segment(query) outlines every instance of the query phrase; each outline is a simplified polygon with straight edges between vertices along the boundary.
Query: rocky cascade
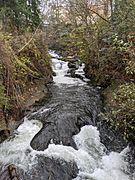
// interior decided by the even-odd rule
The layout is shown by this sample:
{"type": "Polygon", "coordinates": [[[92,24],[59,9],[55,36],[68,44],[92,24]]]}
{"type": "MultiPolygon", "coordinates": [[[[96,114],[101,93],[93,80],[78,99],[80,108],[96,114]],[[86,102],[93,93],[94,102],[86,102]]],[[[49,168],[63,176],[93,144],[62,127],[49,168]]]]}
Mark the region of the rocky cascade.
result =
{"type": "Polygon", "coordinates": [[[116,180],[120,179],[125,180],[132,180],[134,175],[129,170],[128,154],[130,153],[130,148],[125,146],[123,142],[117,140],[120,140],[114,133],[109,131],[106,127],[102,127],[99,117],[102,107],[102,102],[100,96],[99,88],[95,88],[89,85],[89,80],[85,78],[83,70],[84,64],[80,65],[75,62],[74,67],[63,61],[59,60],[57,55],[51,52],[53,57],[52,61],[53,71],[55,72],[54,83],[47,86],[49,87],[50,95],[47,100],[43,100],[38,106],[33,107],[33,109],[24,119],[24,121],[15,132],[14,136],[0,145],[0,156],[1,180],[6,179],[7,175],[5,172],[6,167],[13,163],[16,167],[16,171],[19,176],[19,179],[28,180],[74,180],[116,180]],[[74,77],[71,75],[74,70],[74,77]],[[112,152],[112,146],[115,147],[112,152]],[[98,130],[100,130],[101,136],[98,130]]]}

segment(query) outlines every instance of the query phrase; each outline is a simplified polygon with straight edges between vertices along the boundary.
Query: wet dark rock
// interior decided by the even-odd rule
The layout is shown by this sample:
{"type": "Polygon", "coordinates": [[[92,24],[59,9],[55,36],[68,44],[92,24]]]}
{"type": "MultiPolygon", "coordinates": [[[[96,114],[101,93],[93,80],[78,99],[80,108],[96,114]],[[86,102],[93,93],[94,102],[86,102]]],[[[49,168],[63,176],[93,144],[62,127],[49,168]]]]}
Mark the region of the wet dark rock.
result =
{"type": "Polygon", "coordinates": [[[76,73],[76,69],[75,68],[71,68],[68,70],[68,74],[65,76],[69,77],[76,78],[83,80],[83,76],[81,76],[81,75],[76,73]]]}
{"type": "Polygon", "coordinates": [[[127,142],[124,140],[120,131],[117,131],[109,127],[107,123],[103,121],[102,121],[101,117],[98,121],[97,119],[97,126],[100,133],[101,141],[107,148],[109,153],[110,152],[113,151],[121,153],[120,152],[127,146],[127,142]]]}
{"type": "Polygon", "coordinates": [[[77,78],[83,80],[84,77],[81,75],[76,73],[76,69],[74,68],[70,68],[67,73],[68,74],[64,76],[75,78],[77,78]]]}
{"type": "Polygon", "coordinates": [[[76,86],[72,86],[70,87],[66,85],[59,88],[59,87],[53,85],[50,90],[52,94],[48,102],[46,100],[43,104],[45,105],[42,108],[36,109],[37,112],[29,117],[29,119],[36,119],[40,120],[43,124],[43,128],[35,136],[31,142],[32,148],[38,150],[43,150],[47,148],[51,140],[56,144],[60,144],[61,142],[65,145],[74,147],[76,150],[76,146],[72,138],[73,135],[77,134],[84,125],[93,125],[97,126],[100,132],[101,141],[105,144],[109,152],[114,151],[120,152],[128,145],[123,139],[120,133],[113,130],[109,128],[99,116],[102,106],[102,100],[99,93],[99,90],[90,86],[80,86],[79,88],[76,86]]]}
{"type": "Polygon", "coordinates": [[[7,168],[0,168],[0,180],[11,180],[9,174],[9,172],[7,168]]]}
{"type": "Polygon", "coordinates": [[[82,76],[79,74],[75,74],[75,78],[77,78],[83,80],[83,76],[82,76]]]}
{"type": "Polygon", "coordinates": [[[78,133],[79,133],[81,127],[82,127],[89,124],[94,125],[95,122],[98,115],[100,111],[101,101],[100,103],[100,98],[95,90],[89,86],[80,86],[79,88],[76,86],[71,86],[71,87],[64,85],[60,88],[54,85],[51,90],[52,92],[52,96],[49,101],[42,109],[39,109],[36,114],[28,118],[31,119],[35,119],[33,118],[40,120],[43,124],[43,128],[39,131],[38,135],[37,133],[31,142],[31,144],[32,148],[38,150],[43,150],[47,148],[51,140],[52,139],[55,144],[60,144],[61,141],[64,145],[71,146],[75,148],[76,148],[76,146],[72,138],[72,136],[78,133]],[[44,111],[42,112],[43,109],[49,109],[48,111],[44,111]]]}
{"type": "Polygon", "coordinates": [[[76,77],[75,72],[75,70],[73,68],[72,71],[70,73],[72,78],[75,78],[76,77]]]}
{"type": "Polygon", "coordinates": [[[135,144],[132,142],[131,141],[128,145],[129,149],[129,152],[128,152],[125,160],[128,162],[129,162],[130,166],[129,165],[129,170],[130,174],[135,172],[135,144]]]}
{"type": "Polygon", "coordinates": [[[75,59],[70,60],[68,63],[69,70],[70,69],[72,68],[76,70],[79,68],[80,62],[79,60],[75,58],[75,59]]]}
{"type": "Polygon", "coordinates": [[[53,71],[52,74],[54,76],[56,76],[56,72],[53,71]]]}
{"type": "Polygon", "coordinates": [[[66,76],[70,74],[70,77],[73,77],[74,79],[76,70],[75,68],[71,68],[68,70],[68,74],[66,76]]]}
{"type": "Polygon", "coordinates": [[[7,139],[10,135],[10,130],[8,129],[0,129],[0,143],[1,143],[7,139]]]}
{"type": "Polygon", "coordinates": [[[4,167],[5,168],[0,168],[0,180],[20,180],[17,170],[17,167],[13,164],[11,164],[4,167]]]}
{"type": "Polygon", "coordinates": [[[86,115],[85,115],[81,117],[78,117],[77,122],[77,124],[76,124],[79,129],[80,132],[81,128],[82,127],[86,125],[92,125],[93,124],[91,120],[91,124],[90,121],[90,117],[86,115]]]}
{"type": "Polygon", "coordinates": [[[66,161],[58,159],[57,160],[52,158],[42,156],[38,156],[38,165],[32,168],[33,169],[29,172],[25,173],[21,170],[20,171],[20,178],[23,180],[71,180],[77,176],[78,170],[77,165],[73,162],[67,163],[66,161]]]}
{"type": "Polygon", "coordinates": [[[78,69],[79,68],[78,63],[74,62],[73,64],[73,62],[69,62],[68,65],[69,68],[73,68],[78,69]]]}

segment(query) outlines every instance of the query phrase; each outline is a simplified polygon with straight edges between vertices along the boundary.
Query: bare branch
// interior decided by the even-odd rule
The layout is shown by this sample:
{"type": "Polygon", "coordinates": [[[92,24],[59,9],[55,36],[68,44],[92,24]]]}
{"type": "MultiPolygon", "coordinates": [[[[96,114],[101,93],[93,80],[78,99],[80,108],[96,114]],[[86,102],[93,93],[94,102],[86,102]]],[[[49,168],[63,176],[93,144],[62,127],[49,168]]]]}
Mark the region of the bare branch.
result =
{"type": "Polygon", "coordinates": [[[105,21],[110,24],[110,22],[98,13],[95,11],[91,9],[89,9],[89,10],[98,16],[105,21]]]}
{"type": "Polygon", "coordinates": [[[38,30],[42,22],[38,25],[38,26],[34,33],[30,39],[18,52],[19,53],[27,46],[28,46],[31,41],[32,41],[38,30]]]}

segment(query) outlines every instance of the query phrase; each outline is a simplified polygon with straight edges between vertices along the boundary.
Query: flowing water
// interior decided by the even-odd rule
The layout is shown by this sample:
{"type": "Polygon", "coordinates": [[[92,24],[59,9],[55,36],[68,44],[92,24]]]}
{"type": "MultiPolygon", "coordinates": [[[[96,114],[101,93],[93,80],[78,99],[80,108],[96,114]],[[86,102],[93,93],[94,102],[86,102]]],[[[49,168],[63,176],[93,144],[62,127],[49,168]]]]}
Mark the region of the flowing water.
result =
{"type": "Polygon", "coordinates": [[[52,58],[53,69],[56,73],[54,79],[54,83],[51,87],[52,97],[42,106],[28,116],[24,118],[24,121],[15,132],[15,135],[0,145],[0,165],[1,175],[0,180],[5,179],[2,174],[5,168],[10,164],[15,164],[18,168],[20,175],[20,179],[27,180],[71,180],[134,180],[133,175],[128,172],[129,163],[125,160],[129,149],[128,147],[119,153],[111,151],[109,154],[106,148],[101,142],[99,132],[95,126],[95,123],[98,113],[100,113],[100,98],[97,91],[88,85],[87,84],[88,79],[85,78],[83,70],[84,66],[83,64],[76,72],[82,76],[83,80],[66,76],[68,69],[67,62],[64,62],[57,59],[58,57],[56,54],[51,52],[52,58]],[[50,176],[50,168],[53,172],[50,176]]]}

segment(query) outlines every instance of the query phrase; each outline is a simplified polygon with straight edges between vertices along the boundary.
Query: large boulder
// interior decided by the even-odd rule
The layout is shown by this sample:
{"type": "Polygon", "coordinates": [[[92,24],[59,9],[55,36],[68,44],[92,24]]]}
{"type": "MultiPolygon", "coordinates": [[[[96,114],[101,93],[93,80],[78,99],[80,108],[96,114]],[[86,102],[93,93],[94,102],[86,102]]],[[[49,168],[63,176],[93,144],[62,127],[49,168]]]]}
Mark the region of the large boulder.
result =
{"type": "Polygon", "coordinates": [[[79,62],[77,61],[73,62],[69,62],[68,65],[69,68],[73,68],[77,70],[79,67],[79,62]]]}
{"type": "Polygon", "coordinates": [[[38,132],[32,140],[31,143],[32,148],[39,151],[47,148],[52,139],[54,144],[60,144],[62,141],[62,144],[67,146],[71,146],[76,149],[76,146],[72,136],[79,133],[81,127],[88,124],[93,125],[93,122],[95,122],[95,118],[99,113],[100,107],[100,103],[97,101],[101,101],[100,100],[95,91],[90,91],[88,87],[82,87],[78,88],[77,86],[69,87],[63,87],[62,89],[54,85],[51,90],[52,92],[52,97],[50,97],[50,101],[46,102],[45,106],[33,115],[28,118],[31,119],[36,119],[40,120],[43,124],[43,125],[42,129],[38,132]],[[85,91],[85,96],[81,93],[85,91]]]}

